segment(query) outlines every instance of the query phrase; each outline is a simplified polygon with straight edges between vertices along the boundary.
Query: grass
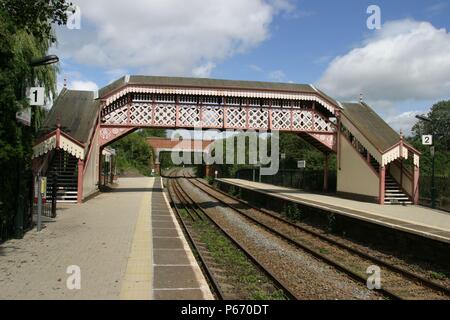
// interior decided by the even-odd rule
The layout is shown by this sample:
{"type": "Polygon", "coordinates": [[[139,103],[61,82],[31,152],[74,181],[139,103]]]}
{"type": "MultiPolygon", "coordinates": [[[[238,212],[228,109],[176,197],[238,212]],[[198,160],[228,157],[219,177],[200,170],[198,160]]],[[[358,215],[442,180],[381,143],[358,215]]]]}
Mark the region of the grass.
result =
{"type": "Polygon", "coordinates": [[[205,244],[208,250],[211,254],[214,260],[225,272],[227,277],[231,283],[237,283],[242,295],[238,298],[256,300],[282,300],[286,299],[282,291],[274,287],[271,282],[247,257],[244,253],[240,250],[227,238],[218,230],[212,227],[209,222],[202,221],[198,221],[193,224],[195,230],[200,237],[201,241],[205,244]]]}
{"type": "Polygon", "coordinates": [[[438,272],[436,272],[432,271],[431,273],[430,271],[430,277],[435,280],[443,280],[447,279],[446,275],[442,273],[438,272]]]}

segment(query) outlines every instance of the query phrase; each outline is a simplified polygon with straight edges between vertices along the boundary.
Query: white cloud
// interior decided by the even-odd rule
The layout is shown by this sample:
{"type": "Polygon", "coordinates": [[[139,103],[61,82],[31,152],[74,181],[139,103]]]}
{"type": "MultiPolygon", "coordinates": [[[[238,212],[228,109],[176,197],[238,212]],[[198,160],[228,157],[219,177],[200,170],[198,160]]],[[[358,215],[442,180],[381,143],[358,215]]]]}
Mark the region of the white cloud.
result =
{"type": "Polygon", "coordinates": [[[269,74],[269,79],[272,81],[281,82],[285,81],[286,77],[285,73],[281,70],[275,70],[269,74]]]}
{"type": "Polygon", "coordinates": [[[216,66],[214,63],[210,62],[208,62],[192,70],[192,74],[196,77],[205,78],[209,77],[212,71],[215,67],[216,66]]]}
{"type": "Polygon", "coordinates": [[[336,57],[330,64],[318,83],[319,87],[329,94],[344,100],[357,100],[360,93],[364,93],[365,100],[372,101],[384,100],[391,104],[399,101],[410,100],[420,100],[446,98],[450,93],[446,85],[450,80],[450,34],[444,29],[438,29],[429,23],[410,20],[400,20],[386,23],[383,27],[359,47],[352,50],[343,56],[336,57]]]}
{"type": "Polygon", "coordinates": [[[411,130],[414,125],[417,121],[415,117],[415,116],[423,113],[423,111],[408,111],[395,116],[389,117],[385,120],[392,128],[398,132],[403,131],[404,136],[410,136],[411,134],[411,130]]]}
{"type": "Polygon", "coordinates": [[[255,64],[251,64],[247,66],[249,67],[248,68],[255,72],[256,72],[260,73],[264,71],[263,68],[262,68],[259,66],[255,64]]]}
{"type": "Polygon", "coordinates": [[[68,89],[74,90],[87,91],[97,91],[98,89],[98,85],[94,82],[90,81],[74,80],[68,84],[68,89]]]}
{"type": "Polygon", "coordinates": [[[235,54],[254,48],[269,37],[271,23],[276,15],[294,10],[291,0],[219,0],[212,1],[202,0],[151,0],[140,0],[128,1],[125,6],[122,1],[96,0],[79,0],[75,3],[80,6],[82,14],[82,30],[58,29],[60,42],[60,54],[64,57],[74,58],[78,63],[116,69],[128,69],[149,74],[180,75],[202,74],[207,76],[214,65],[235,54]]]}

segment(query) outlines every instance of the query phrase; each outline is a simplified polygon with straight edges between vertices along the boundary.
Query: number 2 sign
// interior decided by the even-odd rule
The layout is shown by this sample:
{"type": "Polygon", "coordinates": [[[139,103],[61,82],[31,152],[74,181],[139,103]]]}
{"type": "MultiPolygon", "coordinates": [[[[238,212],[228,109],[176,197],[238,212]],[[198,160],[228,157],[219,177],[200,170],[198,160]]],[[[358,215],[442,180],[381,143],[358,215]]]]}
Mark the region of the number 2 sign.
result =
{"type": "Polygon", "coordinates": [[[31,87],[29,93],[29,101],[30,105],[39,106],[43,106],[44,104],[44,91],[45,91],[43,87],[31,87]]]}
{"type": "Polygon", "coordinates": [[[433,136],[431,135],[423,135],[422,138],[422,143],[423,145],[427,145],[429,146],[433,145],[433,136]]]}

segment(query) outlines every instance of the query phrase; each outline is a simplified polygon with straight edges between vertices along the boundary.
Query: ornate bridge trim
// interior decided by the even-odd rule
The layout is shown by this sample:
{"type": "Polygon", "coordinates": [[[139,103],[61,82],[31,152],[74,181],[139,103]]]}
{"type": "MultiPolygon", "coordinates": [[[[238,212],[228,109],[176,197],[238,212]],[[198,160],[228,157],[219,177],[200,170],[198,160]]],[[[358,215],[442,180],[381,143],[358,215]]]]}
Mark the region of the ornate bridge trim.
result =
{"type": "Polygon", "coordinates": [[[196,127],[218,129],[269,130],[317,133],[336,133],[335,125],[320,113],[313,109],[272,107],[240,106],[196,105],[169,103],[134,102],[125,105],[108,113],[102,112],[102,127],[112,126],[117,127],[124,126],[176,128],[192,128],[196,127]]]}
{"type": "MultiPolygon", "coordinates": [[[[187,92],[167,89],[168,94],[131,93],[125,96],[114,95],[116,99],[108,105],[104,104],[101,111],[100,138],[100,144],[105,145],[134,129],[146,127],[175,129],[180,128],[190,129],[194,128],[228,130],[245,130],[268,131],[301,132],[307,133],[329,149],[336,151],[336,126],[322,112],[329,109],[313,100],[314,95],[296,95],[296,98],[312,99],[307,101],[295,100],[273,100],[269,98],[264,99],[215,96],[201,96],[169,94],[172,92],[187,92]]],[[[292,98],[293,95],[286,95],[273,93],[257,93],[269,97],[275,97],[292,98]]],[[[223,91],[216,91],[206,90],[201,93],[223,93],[223,91]]],[[[336,111],[329,104],[332,116],[336,111]]]]}
{"type": "Polygon", "coordinates": [[[277,92],[261,90],[216,89],[200,88],[185,88],[167,87],[143,86],[128,85],[105,98],[106,107],[131,93],[135,94],[148,95],[158,94],[169,95],[203,96],[222,97],[228,98],[229,97],[280,100],[309,101],[320,103],[333,114],[335,114],[335,110],[340,108],[338,106],[323,97],[319,93],[283,92],[277,92]]]}

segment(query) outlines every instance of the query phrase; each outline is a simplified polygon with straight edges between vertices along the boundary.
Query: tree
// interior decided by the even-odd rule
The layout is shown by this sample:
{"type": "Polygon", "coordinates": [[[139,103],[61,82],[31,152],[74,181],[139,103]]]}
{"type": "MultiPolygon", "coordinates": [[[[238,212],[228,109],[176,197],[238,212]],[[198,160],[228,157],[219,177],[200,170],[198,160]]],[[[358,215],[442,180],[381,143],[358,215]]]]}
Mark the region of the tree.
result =
{"type": "Polygon", "coordinates": [[[150,162],[153,158],[153,152],[146,140],[140,133],[131,133],[112,144],[112,147],[116,149],[117,155],[117,166],[120,172],[132,171],[136,171],[143,175],[149,176],[151,173],[150,166],[150,162]]]}
{"type": "Polygon", "coordinates": [[[32,1],[26,0],[2,0],[0,3],[0,9],[8,15],[11,22],[18,30],[22,30],[28,34],[33,36],[40,41],[42,40],[47,41],[48,39],[52,43],[57,40],[52,31],[52,22],[61,25],[67,23],[67,13],[72,4],[62,0],[36,0],[32,1]]]}
{"type": "Polygon", "coordinates": [[[434,133],[435,156],[436,166],[436,175],[449,176],[450,174],[450,100],[438,102],[432,106],[430,112],[426,115],[432,122],[419,121],[414,125],[412,130],[413,136],[409,140],[415,148],[422,152],[421,161],[422,165],[421,167],[422,175],[431,175],[429,163],[431,163],[430,147],[422,145],[421,136],[434,133]]]}
{"type": "Polygon", "coordinates": [[[34,122],[31,129],[16,122],[16,111],[29,106],[25,96],[26,88],[32,86],[45,86],[47,99],[52,97],[56,90],[56,68],[48,66],[34,69],[30,66],[30,62],[47,54],[48,50],[55,39],[51,29],[51,22],[63,24],[68,20],[63,11],[68,5],[64,0],[40,1],[12,0],[0,0],[0,169],[0,225],[0,231],[7,229],[6,233],[12,233],[12,222],[17,212],[23,212],[21,205],[27,202],[31,185],[31,162],[32,144],[43,114],[42,109],[33,107],[33,118],[34,122]]]}

